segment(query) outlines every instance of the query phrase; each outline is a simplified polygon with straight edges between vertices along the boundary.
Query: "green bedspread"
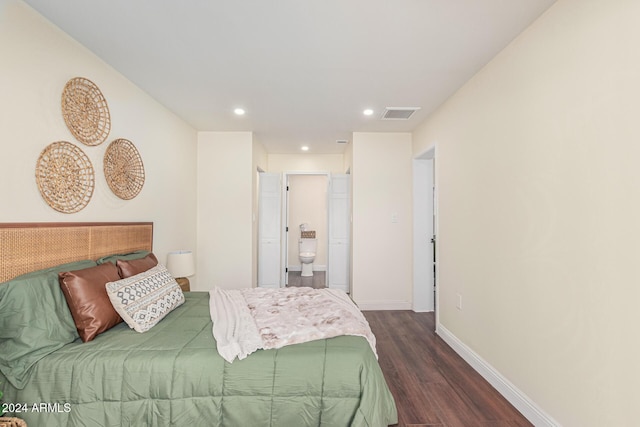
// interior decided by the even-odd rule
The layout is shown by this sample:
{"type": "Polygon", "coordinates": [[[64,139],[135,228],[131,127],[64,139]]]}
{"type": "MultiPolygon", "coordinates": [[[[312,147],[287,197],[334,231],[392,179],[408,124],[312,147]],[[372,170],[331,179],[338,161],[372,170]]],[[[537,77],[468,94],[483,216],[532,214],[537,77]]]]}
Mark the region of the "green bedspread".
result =
{"type": "Polygon", "coordinates": [[[87,343],[76,340],[40,360],[34,367],[27,385],[23,390],[14,389],[0,373],[0,389],[3,393],[4,408],[21,411],[8,414],[24,419],[30,427],[47,426],[271,426],[278,427],[327,426],[385,426],[397,422],[396,408],[374,354],[364,338],[345,336],[290,346],[277,350],[260,350],[243,360],[229,364],[218,355],[213,337],[208,303],[209,293],[185,293],[186,301],[151,330],[143,334],[135,332],[122,323],[87,343]]]}

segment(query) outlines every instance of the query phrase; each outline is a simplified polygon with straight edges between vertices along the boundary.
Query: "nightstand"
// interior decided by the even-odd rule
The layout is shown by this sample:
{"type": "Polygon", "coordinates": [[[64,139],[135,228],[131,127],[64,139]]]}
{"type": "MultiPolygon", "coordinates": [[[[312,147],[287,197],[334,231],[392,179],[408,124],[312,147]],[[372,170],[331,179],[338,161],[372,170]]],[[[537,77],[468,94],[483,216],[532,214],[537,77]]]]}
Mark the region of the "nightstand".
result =
{"type": "Polygon", "coordinates": [[[176,282],[178,283],[181,288],[183,292],[189,292],[190,290],[190,284],[188,278],[175,278],[176,282]]]}

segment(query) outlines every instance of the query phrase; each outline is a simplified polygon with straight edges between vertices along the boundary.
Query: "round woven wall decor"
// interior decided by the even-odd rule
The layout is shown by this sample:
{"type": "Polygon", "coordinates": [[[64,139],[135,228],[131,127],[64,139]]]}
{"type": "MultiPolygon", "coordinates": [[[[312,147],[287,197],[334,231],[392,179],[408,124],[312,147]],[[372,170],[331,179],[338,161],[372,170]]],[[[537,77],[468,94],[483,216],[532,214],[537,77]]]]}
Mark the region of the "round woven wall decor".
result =
{"type": "Polygon", "coordinates": [[[95,146],[100,144],[106,140],[110,130],[110,114],[106,100],[98,87],[88,79],[80,77],[76,77],[68,81],[63,89],[62,98],[62,112],[65,123],[73,135],[81,142],[90,146],[95,146]]]}
{"type": "Polygon", "coordinates": [[[105,178],[109,186],[115,195],[124,200],[130,200],[137,196],[143,187],[145,179],[145,173],[143,163],[140,154],[132,142],[126,139],[116,139],[108,147],[105,153],[103,162],[105,178]]]}
{"type": "Polygon", "coordinates": [[[93,167],[89,159],[81,149],[67,141],[58,141],[50,144],[42,151],[37,161],[36,170],[36,181],[41,194],[45,201],[55,210],[65,213],[72,213],[80,211],[88,204],[92,196],[95,184],[93,167]]]}

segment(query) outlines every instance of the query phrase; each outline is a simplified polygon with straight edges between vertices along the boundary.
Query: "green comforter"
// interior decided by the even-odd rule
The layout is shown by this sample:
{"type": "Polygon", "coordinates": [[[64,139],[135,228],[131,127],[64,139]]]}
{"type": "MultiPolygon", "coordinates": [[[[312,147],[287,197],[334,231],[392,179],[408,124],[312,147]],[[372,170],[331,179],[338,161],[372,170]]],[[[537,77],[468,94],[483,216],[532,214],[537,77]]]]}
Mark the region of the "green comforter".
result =
{"type": "Polygon", "coordinates": [[[185,293],[186,301],[151,330],[143,334],[135,332],[122,323],[87,343],[77,340],[41,359],[34,367],[27,385],[23,390],[14,389],[0,373],[0,390],[4,392],[3,404],[10,414],[26,420],[29,427],[48,426],[272,426],[276,427],[323,426],[385,426],[397,422],[396,408],[374,354],[364,338],[345,336],[290,346],[277,350],[260,350],[243,360],[229,364],[218,355],[212,333],[207,293],[185,293]]]}

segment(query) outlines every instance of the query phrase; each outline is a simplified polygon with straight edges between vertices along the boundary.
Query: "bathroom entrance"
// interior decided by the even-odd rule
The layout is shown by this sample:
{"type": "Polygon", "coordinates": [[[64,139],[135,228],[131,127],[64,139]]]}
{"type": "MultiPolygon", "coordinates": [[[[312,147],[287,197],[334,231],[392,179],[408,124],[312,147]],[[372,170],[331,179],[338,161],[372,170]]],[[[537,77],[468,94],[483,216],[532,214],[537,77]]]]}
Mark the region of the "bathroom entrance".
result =
{"type": "Polygon", "coordinates": [[[350,292],[350,238],[351,234],[350,195],[350,174],[331,174],[327,172],[285,172],[281,174],[275,173],[259,173],[258,252],[258,287],[306,286],[335,288],[350,292]],[[307,239],[305,246],[301,248],[302,238],[307,239]],[[304,223],[304,231],[300,227],[304,223]],[[301,252],[308,253],[301,256],[301,252]],[[303,238],[302,231],[306,232],[303,238]]]}
{"type": "Polygon", "coordinates": [[[283,281],[285,285],[322,287],[326,287],[328,228],[328,200],[327,195],[329,184],[328,174],[295,173],[285,173],[284,222],[285,226],[283,242],[283,258],[286,262],[283,281]]]}

